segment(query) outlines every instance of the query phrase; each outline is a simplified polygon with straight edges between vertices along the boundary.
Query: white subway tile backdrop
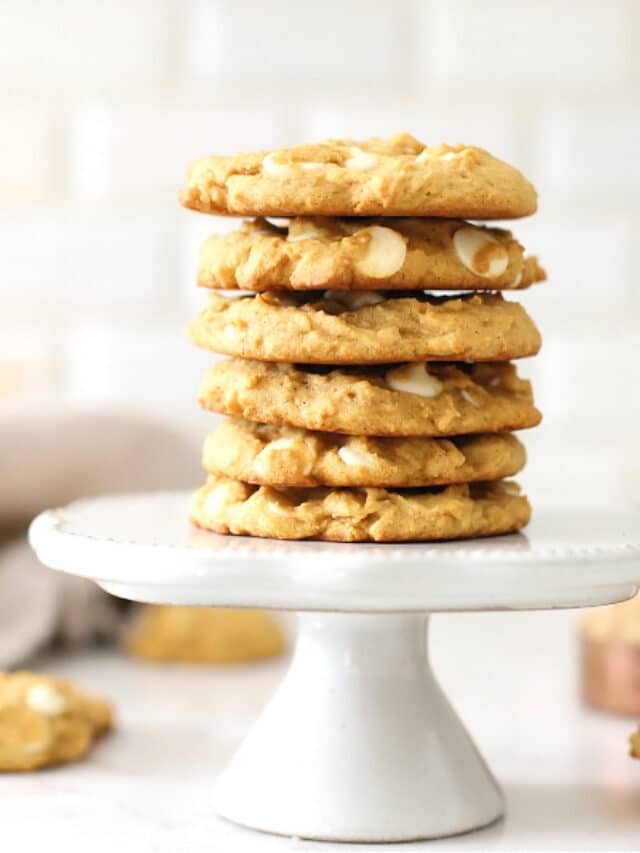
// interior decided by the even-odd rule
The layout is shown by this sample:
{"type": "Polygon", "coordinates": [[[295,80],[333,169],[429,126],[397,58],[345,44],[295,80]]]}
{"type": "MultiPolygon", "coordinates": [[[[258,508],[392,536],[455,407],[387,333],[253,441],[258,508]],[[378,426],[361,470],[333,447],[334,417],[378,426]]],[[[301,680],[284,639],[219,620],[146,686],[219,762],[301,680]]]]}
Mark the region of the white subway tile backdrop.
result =
{"type": "Polygon", "coordinates": [[[493,86],[505,91],[519,92],[524,85],[533,87],[542,95],[541,87],[558,86],[582,88],[624,84],[628,70],[631,44],[625,39],[628,25],[626,0],[537,0],[533,2],[454,0],[421,4],[420,36],[421,40],[420,67],[424,80],[457,85],[468,91],[470,86],[493,86]]]}
{"type": "Polygon", "coordinates": [[[229,227],[230,222],[180,210],[175,199],[187,162],[202,155],[312,140],[332,135],[359,136],[407,130],[429,143],[463,141],[482,145],[523,169],[540,187],[540,213],[509,227],[549,270],[550,281],[521,296],[546,335],[542,354],[522,367],[534,380],[546,425],[529,438],[531,465],[524,478],[532,491],[559,499],[579,488],[583,501],[640,496],[636,442],[640,421],[638,382],[640,327],[638,236],[640,228],[640,4],[632,0],[451,0],[399,0],[389,3],[288,0],[57,0],[3,0],[0,10],[0,336],[0,394],[11,401],[26,397],[144,409],[204,432],[212,418],[197,411],[194,391],[211,357],[192,350],[183,328],[202,300],[193,282],[198,245],[211,230],[229,227]]]}

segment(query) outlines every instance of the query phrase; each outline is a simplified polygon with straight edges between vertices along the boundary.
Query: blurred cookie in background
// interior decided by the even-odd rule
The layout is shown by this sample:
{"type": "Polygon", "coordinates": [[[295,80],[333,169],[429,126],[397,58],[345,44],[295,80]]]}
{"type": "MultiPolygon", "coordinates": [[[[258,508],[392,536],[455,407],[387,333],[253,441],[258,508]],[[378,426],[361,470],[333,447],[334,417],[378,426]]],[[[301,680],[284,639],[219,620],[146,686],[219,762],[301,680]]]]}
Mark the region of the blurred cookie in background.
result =
{"type": "Polygon", "coordinates": [[[203,663],[241,663],[282,655],[285,648],[284,635],[272,617],[262,611],[162,605],[145,605],[137,614],[124,642],[125,649],[134,656],[152,660],[203,663]]]}
{"type": "Polygon", "coordinates": [[[630,755],[634,758],[640,758],[640,726],[637,731],[633,733],[630,737],[630,755]]]}
{"type": "Polygon", "coordinates": [[[77,760],[86,754],[96,740],[113,726],[113,716],[109,705],[101,698],[81,691],[68,681],[46,675],[23,671],[12,673],[0,673],[0,771],[29,771],[77,760]]]}

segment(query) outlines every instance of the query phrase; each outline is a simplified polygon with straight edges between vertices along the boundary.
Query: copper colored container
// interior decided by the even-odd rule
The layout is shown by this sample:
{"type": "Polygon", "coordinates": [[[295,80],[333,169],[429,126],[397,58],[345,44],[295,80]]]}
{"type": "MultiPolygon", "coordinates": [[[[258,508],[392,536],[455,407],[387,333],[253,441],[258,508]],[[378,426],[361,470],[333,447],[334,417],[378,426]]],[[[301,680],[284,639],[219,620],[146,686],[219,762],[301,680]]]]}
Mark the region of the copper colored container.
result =
{"type": "Polygon", "coordinates": [[[594,639],[583,633],[581,637],[582,700],[589,706],[606,711],[638,717],[640,716],[640,646],[620,639],[594,639]]]}

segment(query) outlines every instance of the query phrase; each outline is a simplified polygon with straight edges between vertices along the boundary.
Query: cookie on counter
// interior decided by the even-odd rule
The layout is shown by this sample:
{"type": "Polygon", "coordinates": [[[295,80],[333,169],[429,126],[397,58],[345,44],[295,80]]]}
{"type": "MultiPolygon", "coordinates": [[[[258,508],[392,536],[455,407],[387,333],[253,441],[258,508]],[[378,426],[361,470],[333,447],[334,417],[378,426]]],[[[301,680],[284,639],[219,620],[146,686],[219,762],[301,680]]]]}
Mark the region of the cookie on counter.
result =
{"type": "Polygon", "coordinates": [[[345,488],[278,488],[254,485],[212,474],[207,483],[196,492],[192,500],[191,519],[196,525],[215,532],[283,539],[313,539],[348,542],[428,541],[490,536],[519,530],[529,522],[531,512],[529,502],[513,481],[469,484],[404,491],[370,488],[357,489],[345,488]]]}
{"type": "Polygon", "coordinates": [[[236,359],[216,363],[206,375],[199,394],[200,404],[206,409],[258,422],[353,435],[434,437],[478,433],[511,431],[536,426],[541,420],[540,412],[535,408],[530,383],[519,378],[511,363],[480,363],[474,364],[420,363],[383,367],[333,369],[236,359]]]}
{"type": "Polygon", "coordinates": [[[142,609],[126,639],[126,648],[133,655],[151,660],[202,663],[235,663],[252,661],[279,655],[283,652],[285,645],[282,632],[273,619],[263,611],[162,605],[146,605],[142,609]]]}
{"type": "Polygon", "coordinates": [[[265,293],[231,300],[213,292],[208,305],[190,327],[190,337],[196,345],[220,353],[244,358],[281,362],[301,362],[311,364],[387,364],[396,362],[436,360],[453,361],[505,361],[535,355],[541,347],[541,335],[523,307],[496,294],[437,297],[421,293],[326,291],[317,295],[282,293],[265,293]]]}
{"type": "Polygon", "coordinates": [[[630,736],[630,755],[635,758],[640,758],[640,728],[630,736]]]}
{"type": "Polygon", "coordinates": [[[196,162],[188,169],[188,184],[179,197],[184,206],[204,212],[253,216],[412,216],[483,219],[516,218],[534,213],[537,208],[537,195],[534,188],[519,171],[480,148],[463,145],[437,145],[430,148],[407,133],[384,139],[374,138],[362,141],[333,140],[270,151],[261,151],[230,156],[211,156],[196,162]]]}
{"type": "Polygon", "coordinates": [[[495,480],[511,477],[524,467],[526,460],[525,448],[515,436],[507,433],[443,438],[379,438],[306,431],[298,428],[260,424],[234,418],[226,418],[206,438],[203,450],[203,466],[207,471],[250,483],[290,487],[333,486],[403,488],[495,480]]]}
{"type": "Polygon", "coordinates": [[[0,771],[28,771],[72,761],[83,757],[98,738],[113,726],[112,710],[103,699],[80,690],[68,681],[50,676],[28,672],[0,673],[0,771]]]}
{"type": "Polygon", "coordinates": [[[547,277],[536,257],[525,257],[523,248],[507,230],[476,225],[453,219],[388,218],[378,219],[296,217],[275,222],[264,219],[245,221],[238,231],[210,236],[201,247],[198,268],[198,285],[211,288],[257,291],[286,289],[297,290],[345,289],[350,290],[500,290],[525,288],[547,277]]]}

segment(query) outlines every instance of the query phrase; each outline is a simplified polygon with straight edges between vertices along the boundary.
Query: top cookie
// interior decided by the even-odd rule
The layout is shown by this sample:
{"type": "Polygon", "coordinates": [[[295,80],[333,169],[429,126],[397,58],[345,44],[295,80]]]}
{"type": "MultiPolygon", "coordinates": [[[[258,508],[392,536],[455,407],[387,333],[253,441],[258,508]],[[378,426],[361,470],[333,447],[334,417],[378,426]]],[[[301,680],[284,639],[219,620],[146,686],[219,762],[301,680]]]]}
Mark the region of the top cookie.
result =
{"type": "Polygon", "coordinates": [[[183,206],[204,212],[248,216],[410,216],[455,217],[478,219],[516,218],[534,213],[537,207],[537,192],[519,171],[480,148],[464,145],[428,147],[408,134],[401,134],[385,139],[374,138],[359,142],[348,140],[329,140],[318,144],[240,154],[232,157],[214,156],[195,162],[188,171],[188,184],[179,197],[183,206]]]}

